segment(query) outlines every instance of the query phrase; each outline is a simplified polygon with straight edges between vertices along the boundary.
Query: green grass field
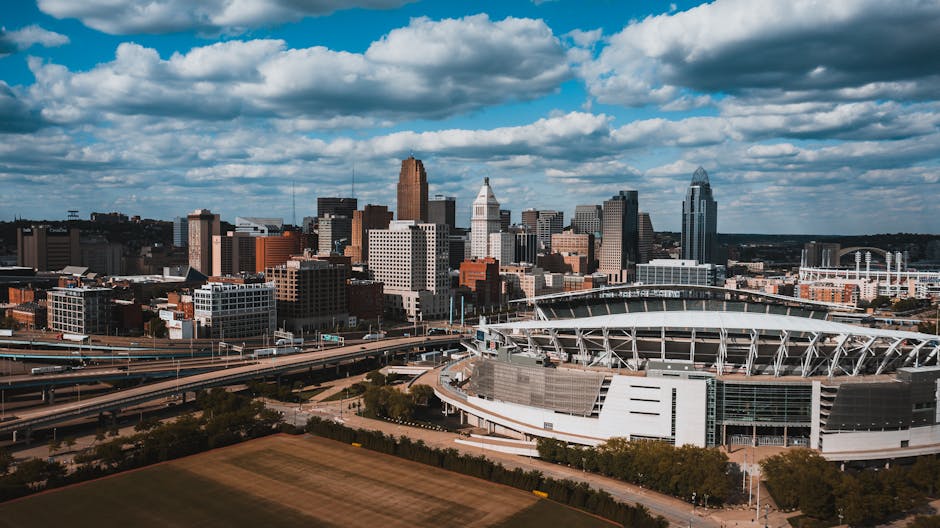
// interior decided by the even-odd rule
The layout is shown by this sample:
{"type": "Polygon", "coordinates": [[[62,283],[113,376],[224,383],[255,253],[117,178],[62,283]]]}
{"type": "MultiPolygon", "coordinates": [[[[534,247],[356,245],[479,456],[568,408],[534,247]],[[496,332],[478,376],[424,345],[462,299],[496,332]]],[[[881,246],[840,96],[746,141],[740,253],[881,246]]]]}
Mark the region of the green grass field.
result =
{"type": "Polygon", "coordinates": [[[536,498],[530,493],[321,438],[277,435],[118,475],[47,492],[0,505],[0,527],[127,527],[131,528],[276,526],[331,527],[360,526],[364,527],[461,526],[610,528],[613,524],[554,502],[536,498]]]}
{"type": "Polygon", "coordinates": [[[588,515],[580,511],[549,500],[540,500],[533,505],[523,510],[494,526],[494,528],[545,528],[554,527],[577,528],[609,528],[620,526],[616,523],[588,515]]]}
{"type": "Polygon", "coordinates": [[[105,527],[114,526],[141,527],[198,526],[202,527],[259,526],[274,524],[287,527],[328,526],[315,518],[265,499],[260,498],[168,464],[164,464],[26,498],[22,500],[0,505],[0,526],[13,528],[31,526],[105,527]]]}

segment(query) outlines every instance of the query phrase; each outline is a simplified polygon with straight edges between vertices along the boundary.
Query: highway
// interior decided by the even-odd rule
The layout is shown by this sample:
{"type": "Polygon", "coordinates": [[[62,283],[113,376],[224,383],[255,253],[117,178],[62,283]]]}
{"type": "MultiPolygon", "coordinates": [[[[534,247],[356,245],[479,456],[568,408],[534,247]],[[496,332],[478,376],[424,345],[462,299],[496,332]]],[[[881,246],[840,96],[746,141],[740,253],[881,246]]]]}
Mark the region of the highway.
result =
{"type": "Polygon", "coordinates": [[[194,374],[254,363],[259,360],[244,359],[238,356],[224,356],[211,359],[205,358],[174,360],[164,360],[141,362],[132,362],[123,357],[117,364],[94,367],[77,368],[63,372],[33,375],[29,374],[10,376],[0,378],[0,389],[9,390],[33,387],[47,387],[104,382],[111,382],[119,380],[132,380],[174,377],[178,374],[182,376],[189,376],[194,374]]]}
{"type": "Polygon", "coordinates": [[[164,397],[172,396],[185,392],[240,383],[267,376],[275,376],[288,372],[310,367],[331,365],[375,355],[418,347],[439,346],[452,346],[458,344],[462,337],[458,335],[396,338],[280,357],[262,359],[253,364],[237,366],[132,388],[75,402],[24,411],[16,414],[16,418],[0,423],[0,433],[9,433],[17,431],[25,431],[110,411],[117,411],[123,408],[164,397]]]}

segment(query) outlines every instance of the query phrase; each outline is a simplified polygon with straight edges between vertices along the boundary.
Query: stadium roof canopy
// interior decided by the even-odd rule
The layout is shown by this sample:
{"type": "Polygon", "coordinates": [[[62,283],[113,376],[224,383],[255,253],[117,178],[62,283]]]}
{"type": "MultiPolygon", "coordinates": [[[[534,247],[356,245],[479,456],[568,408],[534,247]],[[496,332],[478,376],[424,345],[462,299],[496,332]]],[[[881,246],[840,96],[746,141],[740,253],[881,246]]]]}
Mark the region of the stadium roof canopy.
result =
{"type": "Polygon", "coordinates": [[[536,320],[485,325],[490,328],[511,330],[516,329],[557,329],[642,328],[663,328],[717,330],[723,330],[810,332],[902,339],[915,339],[921,341],[939,340],[940,337],[923,333],[863,327],[825,320],[775,314],[744,312],[698,311],[659,311],[652,312],[624,313],[572,319],[536,320]]]}

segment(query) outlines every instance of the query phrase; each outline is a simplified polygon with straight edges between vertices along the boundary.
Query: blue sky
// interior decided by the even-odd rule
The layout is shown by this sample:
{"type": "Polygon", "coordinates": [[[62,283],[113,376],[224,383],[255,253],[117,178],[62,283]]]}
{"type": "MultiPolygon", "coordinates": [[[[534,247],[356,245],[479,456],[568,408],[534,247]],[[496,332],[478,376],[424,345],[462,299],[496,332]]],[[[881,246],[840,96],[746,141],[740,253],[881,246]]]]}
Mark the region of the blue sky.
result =
{"type": "Polygon", "coordinates": [[[940,188],[940,1],[810,0],[718,0],[713,3],[577,1],[233,0],[14,0],[0,18],[0,218],[64,218],[66,210],[113,211],[167,219],[204,206],[232,221],[236,215],[291,217],[291,183],[297,194],[297,218],[315,213],[315,196],[348,195],[354,166],[359,202],[394,205],[399,160],[412,152],[426,163],[431,192],[457,196],[459,223],[469,225],[469,205],[485,175],[515,222],[524,208],[563,209],[569,218],[577,204],[599,203],[621,189],[637,189],[656,229],[677,230],[685,187],[699,164],[709,172],[719,205],[720,232],[815,233],[940,232],[937,199],[940,188]]]}

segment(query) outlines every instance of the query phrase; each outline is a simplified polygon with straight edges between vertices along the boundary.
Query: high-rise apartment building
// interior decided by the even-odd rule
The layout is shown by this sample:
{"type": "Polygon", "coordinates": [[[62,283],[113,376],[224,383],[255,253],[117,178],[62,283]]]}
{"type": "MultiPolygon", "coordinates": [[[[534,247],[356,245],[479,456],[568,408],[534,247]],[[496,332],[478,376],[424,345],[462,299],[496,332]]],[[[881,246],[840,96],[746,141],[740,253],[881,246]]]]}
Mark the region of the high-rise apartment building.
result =
{"type": "Polygon", "coordinates": [[[456,227],[456,201],[455,197],[450,197],[437,194],[434,198],[428,201],[428,223],[447,225],[452,232],[456,227]]]}
{"type": "Polygon", "coordinates": [[[38,271],[58,271],[70,265],[80,265],[81,260],[80,243],[80,230],[71,228],[43,225],[17,229],[17,266],[33,268],[38,271]]]}
{"type": "Polygon", "coordinates": [[[277,316],[275,298],[275,282],[260,283],[210,282],[193,291],[194,318],[199,326],[200,337],[219,338],[223,339],[259,336],[266,334],[271,336],[276,328],[277,316]]]}
{"type": "Polygon", "coordinates": [[[471,257],[483,258],[489,255],[489,234],[499,232],[500,214],[499,204],[489,184],[488,176],[484,181],[477,196],[472,205],[471,228],[471,257]]]}
{"type": "Polygon", "coordinates": [[[175,217],[173,221],[173,246],[182,248],[188,246],[188,222],[186,217],[175,217]]]}
{"type": "Polygon", "coordinates": [[[652,257],[652,253],[655,234],[649,213],[645,212],[638,212],[638,263],[649,263],[652,257]]]}
{"type": "Polygon", "coordinates": [[[308,258],[296,257],[279,266],[265,269],[265,278],[274,281],[278,319],[285,324],[286,328],[295,332],[346,326],[348,318],[347,287],[346,282],[351,272],[346,265],[308,258]]]}
{"type": "Polygon", "coordinates": [[[602,207],[599,205],[577,205],[575,211],[575,215],[572,221],[572,226],[575,232],[579,234],[593,234],[597,237],[602,231],[602,207]]]}
{"type": "Polygon", "coordinates": [[[412,220],[423,223],[428,221],[428,187],[427,176],[422,161],[411,156],[402,161],[397,190],[397,215],[399,220],[412,220]]]}
{"type": "Polygon", "coordinates": [[[345,247],[350,244],[352,236],[352,217],[327,214],[319,219],[318,253],[323,254],[329,254],[333,253],[344,254],[345,247]]]}
{"type": "Polygon", "coordinates": [[[236,275],[242,273],[253,273],[256,268],[256,238],[245,232],[230,232],[224,235],[216,235],[212,237],[212,276],[236,275]]]}
{"type": "Polygon", "coordinates": [[[603,203],[603,237],[599,267],[599,271],[607,276],[609,283],[621,283],[628,282],[632,277],[634,267],[637,262],[638,246],[638,192],[634,190],[622,191],[603,203]]]}
{"type": "Polygon", "coordinates": [[[358,205],[358,199],[350,197],[317,197],[317,217],[321,218],[328,214],[331,215],[344,216],[351,218],[358,205]]]}
{"type": "Polygon", "coordinates": [[[212,256],[212,237],[220,234],[220,217],[207,209],[197,209],[188,215],[188,230],[189,240],[188,247],[190,267],[206,275],[211,274],[213,261],[212,256]]]}
{"type": "Polygon", "coordinates": [[[442,318],[447,315],[451,291],[448,262],[449,258],[447,228],[437,224],[423,224],[412,221],[393,221],[387,230],[369,230],[369,269],[373,271],[374,279],[383,283],[386,309],[393,317],[415,321],[442,318]]]}
{"type": "Polygon", "coordinates": [[[392,219],[392,213],[388,210],[387,206],[367,204],[361,211],[355,211],[352,218],[351,229],[351,243],[345,250],[345,255],[350,257],[353,263],[364,263],[368,261],[368,232],[373,229],[387,229],[392,219]]]}
{"type": "Polygon", "coordinates": [[[707,172],[701,166],[694,173],[683,204],[681,251],[683,260],[694,260],[700,263],[716,263],[717,253],[717,203],[714,199],[707,172]]]}
{"type": "Polygon", "coordinates": [[[564,228],[564,215],[562,211],[546,210],[539,210],[535,230],[539,241],[540,247],[546,252],[552,251],[551,243],[552,235],[562,233],[564,228]]]}

